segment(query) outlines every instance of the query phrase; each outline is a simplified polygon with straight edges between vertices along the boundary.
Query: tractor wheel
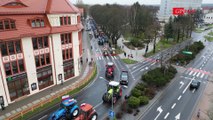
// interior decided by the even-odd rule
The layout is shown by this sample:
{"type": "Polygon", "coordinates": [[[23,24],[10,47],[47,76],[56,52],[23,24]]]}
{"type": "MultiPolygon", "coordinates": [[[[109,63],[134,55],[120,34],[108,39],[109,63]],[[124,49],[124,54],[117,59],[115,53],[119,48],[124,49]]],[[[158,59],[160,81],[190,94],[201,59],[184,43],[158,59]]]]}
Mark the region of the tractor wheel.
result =
{"type": "Polygon", "coordinates": [[[79,113],[79,108],[77,108],[73,111],[72,116],[73,117],[77,117],[79,113]]]}
{"type": "Polygon", "coordinates": [[[119,92],[119,98],[122,97],[122,89],[120,89],[119,92]]]}
{"type": "Polygon", "coordinates": [[[60,120],[66,120],[66,118],[67,117],[63,116],[58,119],[60,120]]]}
{"type": "Polygon", "coordinates": [[[103,103],[106,103],[107,102],[106,97],[106,93],[104,93],[104,95],[102,97],[103,103]]]}
{"type": "Polygon", "coordinates": [[[97,113],[93,113],[91,116],[90,120],[97,120],[98,116],[97,113]]]}

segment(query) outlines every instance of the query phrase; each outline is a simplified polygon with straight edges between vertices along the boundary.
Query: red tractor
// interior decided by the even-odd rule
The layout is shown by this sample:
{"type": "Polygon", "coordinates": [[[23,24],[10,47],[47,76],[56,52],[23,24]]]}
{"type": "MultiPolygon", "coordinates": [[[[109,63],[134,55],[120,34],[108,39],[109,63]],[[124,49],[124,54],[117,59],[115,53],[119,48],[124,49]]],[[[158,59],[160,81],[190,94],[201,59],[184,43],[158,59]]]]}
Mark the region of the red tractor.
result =
{"type": "Polygon", "coordinates": [[[106,66],[106,67],[105,77],[108,79],[113,79],[114,77],[114,64],[112,62],[108,62],[106,66]]]}
{"type": "Polygon", "coordinates": [[[92,105],[85,103],[83,103],[83,105],[82,103],[80,107],[81,111],[78,117],[74,119],[77,120],[97,120],[98,118],[97,112],[95,110],[92,105]]]}

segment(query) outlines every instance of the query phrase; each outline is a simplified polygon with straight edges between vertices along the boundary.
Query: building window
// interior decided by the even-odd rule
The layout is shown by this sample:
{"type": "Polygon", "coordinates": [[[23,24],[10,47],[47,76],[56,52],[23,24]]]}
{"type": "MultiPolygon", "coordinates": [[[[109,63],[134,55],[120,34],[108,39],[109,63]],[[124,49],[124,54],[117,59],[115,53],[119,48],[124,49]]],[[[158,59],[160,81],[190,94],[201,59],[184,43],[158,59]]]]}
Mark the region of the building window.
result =
{"type": "Polygon", "coordinates": [[[49,65],[50,64],[50,60],[49,53],[45,54],[43,54],[36,56],[35,57],[35,61],[36,67],[40,67],[49,65]]]}
{"type": "Polygon", "coordinates": [[[36,28],[41,27],[45,27],[45,24],[44,19],[40,18],[42,19],[37,19],[31,20],[31,27],[36,28]]]}
{"type": "Polygon", "coordinates": [[[60,17],[60,23],[61,27],[63,25],[71,25],[71,18],[68,16],[62,16],[64,17],[60,17]]]}
{"type": "Polygon", "coordinates": [[[77,22],[80,23],[81,21],[81,16],[77,16],[77,22]]]}
{"type": "Polygon", "coordinates": [[[12,101],[18,98],[28,94],[30,93],[29,91],[29,87],[27,78],[26,73],[23,77],[23,74],[21,77],[17,76],[11,80],[7,80],[7,83],[10,97],[11,101],[12,101]]]}
{"type": "Polygon", "coordinates": [[[6,76],[15,75],[13,74],[21,73],[25,71],[24,64],[23,60],[16,60],[18,61],[13,61],[8,63],[4,63],[5,72],[6,76]]]}
{"type": "Polygon", "coordinates": [[[53,85],[52,70],[51,66],[50,68],[43,70],[42,69],[44,68],[42,68],[39,70],[37,70],[41,72],[37,72],[38,84],[40,90],[47,87],[51,85],[53,85]]]}
{"type": "Polygon", "coordinates": [[[74,63],[72,58],[71,60],[69,60],[63,63],[64,69],[64,79],[66,80],[74,76],[74,65],[73,67],[74,63]]]}
{"type": "Polygon", "coordinates": [[[33,48],[34,50],[39,49],[45,48],[49,47],[48,38],[48,36],[44,36],[42,37],[32,38],[33,48]]]}
{"type": "Polygon", "coordinates": [[[1,50],[2,56],[8,56],[9,55],[7,49],[7,44],[5,43],[1,43],[1,50]]]}
{"type": "Polygon", "coordinates": [[[6,56],[20,53],[22,52],[21,45],[21,44],[20,40],[16,41],[12,41],[6,42],[2,42],[0,46],[1,46],[1,50],[2,56],[6,56]]]}
{"type": "Polygon", "coordinates": [[[16,29],[15,21],[11,19],[6,19],[4,20],[0,20],[0,30],[11,30],[16,29]]]}
{"type": "Polygon", "coordinates": [[[66,33],[68,34],[61,34],[61,44],[67,44],[72,43],[72,38],[71,40],[72,36],[71,38],[71,33],[66,33]]]}
{"type": "Polygon", "coordinates": [[[73,55],[72,57],[72,48],[70,48],[62,51],[63,53],[62,52],[63,58],[63,60],[67,60],[72,59],[73,55]]]}

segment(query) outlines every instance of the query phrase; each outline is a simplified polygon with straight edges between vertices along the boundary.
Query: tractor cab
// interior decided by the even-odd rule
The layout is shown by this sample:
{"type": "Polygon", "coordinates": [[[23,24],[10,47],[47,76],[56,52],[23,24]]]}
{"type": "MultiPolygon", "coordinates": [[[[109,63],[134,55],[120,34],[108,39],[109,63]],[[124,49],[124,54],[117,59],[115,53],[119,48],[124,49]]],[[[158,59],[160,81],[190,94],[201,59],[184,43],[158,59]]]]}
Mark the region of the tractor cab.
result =
{"type": "Polygon", "coordinates": [[[119,82],[114,81],[110,81],[108,85],[108,89],[107,87],[108,90],[112,89],[114,91],[118,90],[120,86],[119,82]]]}
{"type": "Polygon", "coordinates": [[[74,120],[97,120],[98,116],[95,110],[92,105],[86,103],[82,103],[80,107],[81,111],[80,115],[74,120]]]}
{"type": "Polygon", "coordinates": [[[106,66],[106,73],[105,74],[106,78],[111,79],[114,77],[114,64],[112,62],[108,62],[106,66]]]}
{"type": "Polygon", "coordinates": [[[116,55],[115,48],[111,48],[110,53],[112,56],[116,55]]]}
{"type": "Polygon", "coordinates": [[[107,88],[107,92],[105,93],[104,94],[102,98],[103,102],[106,103],[114,103],[112,104],[116,103],[116,102],[120,97],[121,99],[122,93],[122,89],[119,82],[115,81],[110,81],[107,88]]]}

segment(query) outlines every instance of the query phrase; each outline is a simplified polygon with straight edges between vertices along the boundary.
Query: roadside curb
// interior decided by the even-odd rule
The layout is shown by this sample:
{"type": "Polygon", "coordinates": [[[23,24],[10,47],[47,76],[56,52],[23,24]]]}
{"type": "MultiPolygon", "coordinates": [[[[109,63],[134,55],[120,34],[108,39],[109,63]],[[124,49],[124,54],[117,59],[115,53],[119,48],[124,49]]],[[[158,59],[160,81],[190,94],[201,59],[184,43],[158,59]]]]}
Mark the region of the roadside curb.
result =
{"type": "MultiPolygon", "coordinates": [[[[68,86],[63,89],[62,89],[59,91],[57,91],[57,94],[51,94],[45,99],[41,100],[41,101],[34,104],[32,104],[30,108],[26,107],[24,108],[26,109],[20,110],[20,111],[13,114],[9,113],[9,114],[6,115],[8,116],[0,116],[0,119],[11,120],[12,120],[22,117],[26,114],[40,108],[41,107],[42,107],[46,104],[50,103],[57,99],[61,97],[62,95],[67,94],[80,88],[82,87],[84,88],[80,90],[80,91],[75,92],[71,95],[74,95],[82,91],[86,87],[89,85],[92,80],[92,78],[94,79],[97,75],[97,65],[96,67],[95,63],[92,69],[93,70],[89,70],[89,72],[85,78],[81,78],[80,77],[81,81],[77,81],[74,83],[68,86]],[[87,86],[84,86],[85,85],[87,86]]],[[[87,69],[91,69],[91,68],[89,68],[87,69]]]]}

